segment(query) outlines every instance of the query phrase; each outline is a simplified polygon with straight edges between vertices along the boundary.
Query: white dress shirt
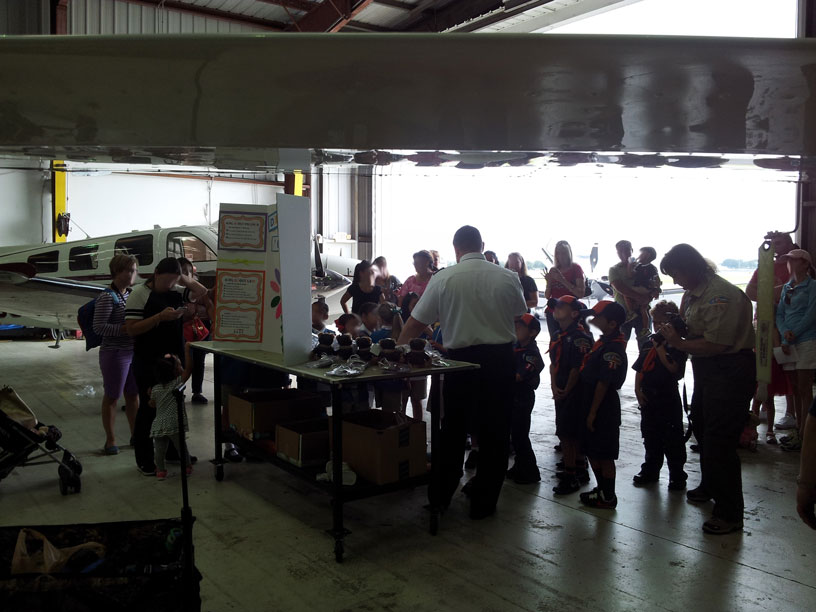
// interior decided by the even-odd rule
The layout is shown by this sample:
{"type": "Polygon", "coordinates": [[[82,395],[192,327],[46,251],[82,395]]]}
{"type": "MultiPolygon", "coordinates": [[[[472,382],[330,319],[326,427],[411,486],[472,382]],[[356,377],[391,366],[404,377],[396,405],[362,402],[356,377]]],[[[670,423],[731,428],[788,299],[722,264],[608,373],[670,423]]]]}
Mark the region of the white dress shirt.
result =
{"type": "Polygon", "coordinates": [[[412,312],[413,318],[427,325],[440,320],[444,345],[453,349],[485,344],[490,345],[511,343],[516,340],[514,320],[528,311],[517,273],[488,262],[481,253],[469,253],[462,256],[458,264],[446,268],[433,276],[419,301],[412,312]]]}

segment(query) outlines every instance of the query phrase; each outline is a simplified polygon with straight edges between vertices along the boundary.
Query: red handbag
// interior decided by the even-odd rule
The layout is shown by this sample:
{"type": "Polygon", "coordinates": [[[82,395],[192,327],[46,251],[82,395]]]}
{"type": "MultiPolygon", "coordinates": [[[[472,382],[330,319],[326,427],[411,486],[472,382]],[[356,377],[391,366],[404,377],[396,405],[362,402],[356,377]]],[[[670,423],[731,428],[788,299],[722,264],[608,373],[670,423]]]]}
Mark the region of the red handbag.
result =
{"type": "Polygon", "coordinates": [[[194,318],[184,323],[183,328],[183,334],[186,342],[191,342],[202,341],[210,334],[209,330],[202,320],[197,315],[194,318]]]}

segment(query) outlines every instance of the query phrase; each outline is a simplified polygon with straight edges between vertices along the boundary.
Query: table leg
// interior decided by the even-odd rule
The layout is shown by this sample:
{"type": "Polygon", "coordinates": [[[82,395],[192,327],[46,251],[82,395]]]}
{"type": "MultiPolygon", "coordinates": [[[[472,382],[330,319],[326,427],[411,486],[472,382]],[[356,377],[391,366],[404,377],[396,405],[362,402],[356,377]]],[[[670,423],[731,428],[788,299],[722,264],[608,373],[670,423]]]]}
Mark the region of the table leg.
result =
{"type": "Polygon", "coordinates": [[[222,481],[224,477],[224,466],[222,436],[222,392],[220,367],[221,357],[218,355],[214,355],[214,399],[213,403],[214,409],[214,437],[215,449],[213,462],[215,466],[215,477],[217,481],[222,481]]]}
{"type": "Polygon", "coordinates": [[[431,391],[429,401],[431,416],[431,470],[429,486],[430,518],[430,535],[437,535],[441,511],[439,503],[441,492],[441,474],[440,463],[441,459],[440,438],[441,384],[441,374],[433,374],[431,378],[431,391]]]}
{"type": "Polygon", "coordinates": [[[342,444],[343,418],[342,401],[342,385],[336,384],[331,386],[332,396],[332,493],[333,527],[331,532],[335,540],[335,545],[334,549],[336,561],[342,564],[344,552],[344,538],[347,533],[343,524],[343,499],[342,466],[343,457],[342,444]]]}

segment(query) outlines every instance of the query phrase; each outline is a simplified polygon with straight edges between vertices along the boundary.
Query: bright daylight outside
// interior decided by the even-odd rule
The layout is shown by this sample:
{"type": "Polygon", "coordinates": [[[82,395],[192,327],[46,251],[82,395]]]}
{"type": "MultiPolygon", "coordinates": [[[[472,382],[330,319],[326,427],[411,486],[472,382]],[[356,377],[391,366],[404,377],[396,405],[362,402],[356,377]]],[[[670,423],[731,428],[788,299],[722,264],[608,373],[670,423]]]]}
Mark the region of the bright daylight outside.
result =
{"type": "MultiPolygon", "coordinates": [[[[557,241],[568,240],[575,258],[589,278],[600,279],[617,260],[614,244],[623,238],[632,242],[636,253],[641,246],[655,247],[659,259],[674,243],[689,242],[717,265],[722,276],[742,286],[755,268],[758,248],[768,230],[794,230],[797,173],[760,169],[751,156],[725,155],[729,162],[718,169],[625,168],[618,165],[586,164],[566,168],[539,158],[526,167],[467,170],[450,167],[414,168],[399,164],[375,169],[378,190],[375,225],[382,238],[374,248],[387,257],[392,272],[402,279],[413,273],[411,254],[420,249],[439,249],[443,265],[455,262],[450,237],[458,226],[471,223],[482,231],[486,249],[495,251],[503,264],[511,251],[523,253],[532,276],[541,278],[557,241]],[[593,245],[598,244],[598,263],[592,272],[589,257],[593,245]]],[[[549,30],[547,34],[594,34],[738,36],[791,38],[796,34],[796,0],[777,0],[772,11],[767,11],[767,3],[760,0],[643,0],[549,30]]],[[[671,279],[664,279],[664,287],[671,286],[671,279]]]]}

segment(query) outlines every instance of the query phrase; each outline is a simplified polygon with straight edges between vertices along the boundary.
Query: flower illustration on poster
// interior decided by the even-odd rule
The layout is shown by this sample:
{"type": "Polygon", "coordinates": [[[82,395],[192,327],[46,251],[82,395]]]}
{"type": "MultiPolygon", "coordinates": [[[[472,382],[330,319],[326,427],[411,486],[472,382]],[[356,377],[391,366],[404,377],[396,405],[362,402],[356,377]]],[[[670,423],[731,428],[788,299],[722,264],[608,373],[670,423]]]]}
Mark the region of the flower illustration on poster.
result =
{"type": "Polygon", "coordinates": [[[275,294],[272,299],[270,304],[271,308],[275,309],[275,318],[280,319],[282,315],[282,303],[280,283],[280,272],[279,268],[275,268],[275,276],[276,280],[270,282],[270,287],[275,294]]]}

